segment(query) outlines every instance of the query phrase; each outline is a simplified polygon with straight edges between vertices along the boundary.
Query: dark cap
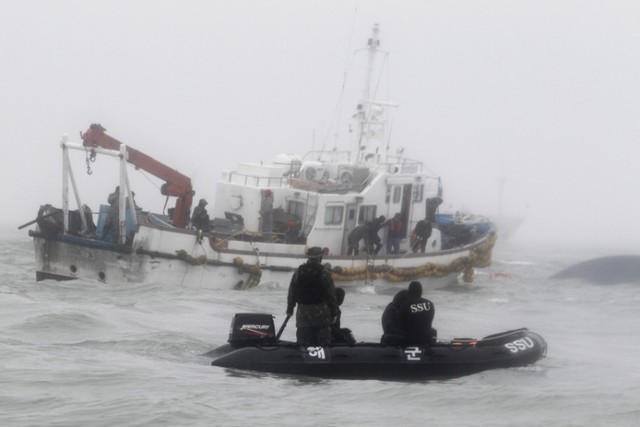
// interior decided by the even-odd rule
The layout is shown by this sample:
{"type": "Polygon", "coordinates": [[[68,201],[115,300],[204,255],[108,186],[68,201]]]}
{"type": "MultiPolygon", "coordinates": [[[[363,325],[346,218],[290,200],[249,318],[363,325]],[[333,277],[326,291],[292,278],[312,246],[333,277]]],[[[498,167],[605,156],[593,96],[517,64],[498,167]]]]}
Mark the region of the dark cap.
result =
{"type": "Polygon", "coordinates": [[[324,250],[320,247],[314,246],[315,247],[308,248],[306,252],[306,255],[310,258],[322,258],[324,254],[324,250]]]}
{"type": "Polygon", "coordinates": [[[422,286],[420,282],[416,281],[412,281],[409,285],[408,292],[409,292],[409,296],[412,298],[420,297],[422,294],[422,286]]]}
{"type": "Polygon", "coordinates": [[[206,205],[208,204],[206,200],[204,199],[200,199],[199,202],[200,205],[206,205]]]}

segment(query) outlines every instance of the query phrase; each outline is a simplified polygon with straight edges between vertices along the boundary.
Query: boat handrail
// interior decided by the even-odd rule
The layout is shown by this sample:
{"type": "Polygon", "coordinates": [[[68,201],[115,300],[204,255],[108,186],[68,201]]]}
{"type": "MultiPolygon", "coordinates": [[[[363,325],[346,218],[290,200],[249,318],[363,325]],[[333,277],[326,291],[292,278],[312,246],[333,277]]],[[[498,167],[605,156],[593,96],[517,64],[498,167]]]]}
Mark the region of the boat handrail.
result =
{"type": "Polygon", "coordinates": [[[265,176],[250,174],[243,173],[234,171],[228,173],[227,182],[233,182],[245,185],[246,186],[253,186],[259,188],[264,188],[283,187],[285,177],[279,177],[265,176]]]}

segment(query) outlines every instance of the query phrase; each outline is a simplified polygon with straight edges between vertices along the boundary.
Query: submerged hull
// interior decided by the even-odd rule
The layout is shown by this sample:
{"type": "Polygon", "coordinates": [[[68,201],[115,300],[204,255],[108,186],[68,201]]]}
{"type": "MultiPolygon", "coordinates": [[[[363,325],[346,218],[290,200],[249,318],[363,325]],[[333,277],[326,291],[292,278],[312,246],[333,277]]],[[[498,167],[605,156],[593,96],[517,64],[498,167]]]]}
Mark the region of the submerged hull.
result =
{"type": "MultiPolygon", "coordinates": [[[[34,240],[36,263],[36,278],[60,280],[82,279],[95,280],[112,284],[172,284],[219,289],[244,289],[267,283],[287,286],[295,269],[306,260],[304,244],[254,242],[227,240],[222,245],[218,239],[199,236],[193,231],[140,223],[129,244],[121,245],[93,238],[63,234],[47,235],[37,230],[29,232],[34,240]]],[[[469,275],[473,268],[488,265],[496,235],[489,234],[473,244],[436,253],[385,255],[333,256],[329,254],[322,261],[330,268],[337,286],[348,288],[372,284],[379,293],[393,293],[412,280],[421,280],[426,287],[437,288],[456,283],[461,274],[469,275]]]]}
{"type": "Polygon", "coordinates": [[[440,342],[429,347],[405,347],[385,346],[373,343],[361,343],[350,346],[312,347],[303,347],[290,343],[250,346],[235,348],[228,344],[208,353],[214,358],[212,365],[227,368],[274,373],[338,379],[366,379],[415,381],[420,380],[454,378],[492,369],[520,367],[532,364],[546,355],[547,344],[540,335],[523,328],[486,337],[481,340],[454,340],[450,342],[440,342]]]}

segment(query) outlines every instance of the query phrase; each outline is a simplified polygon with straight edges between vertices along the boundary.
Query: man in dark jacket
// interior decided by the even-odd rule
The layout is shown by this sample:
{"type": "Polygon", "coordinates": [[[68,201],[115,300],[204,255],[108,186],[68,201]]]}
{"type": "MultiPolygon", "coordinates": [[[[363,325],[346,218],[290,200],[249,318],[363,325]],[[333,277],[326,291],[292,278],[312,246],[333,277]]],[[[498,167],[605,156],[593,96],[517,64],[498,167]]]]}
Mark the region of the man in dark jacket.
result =
{"type": "Polygon", "coordinates": [[[207,201],[204,199],[200,199],[198,204],[195,208],[192,215],[191,220],[193,227],[204,232],[210,231],[210,218],[206,209],[207,201]]]}
{"type": "Polygon", "coordinates": [[[369,227],[367,223],[357,225],[347,236],[348,248],[348,255],[359,255],[359,245],[361,240],[365,239],[365,245],[368,249],[369,243],[369,227]]]}
{"type": "Polygon", "coordinates": [[[432,344],[435,340],[436,331],[432,328],[432,324],[435,312],[435,308],[432,302],[422,297],[422,286],[420,282],[416,281],[412,281],[409,286],[408,291],[408,297],[401,306],[401,314],[405,322],[406,340],[406,345],[427,345],[432,344]]]}
{"type": "Polygon", "coordinates": [[[383,313],[382,320],[383,335],[381,338],[381,343],[385,345],[404,345],[406,340],[405,336],[406,332],[405,320],[402,314],[401,310],[405,303],[408,297],[408,290],[400,290],[394,297],[392,301],[388,304],[383,313]]]}
{"type": "Polygon", "coordinates": [[[345,292],[343,288],[338,287],[336,290],[336,302],[338,309],[336,320],[331,326],[332,344],[348,344],[350,345],[355,344],[355,339],[353,336],[352,331],[348,328],[341,328],[341,311],[339,307],[341,306],[344,300],[345,296],[345,292]]]}
{"type": "Polygon", "coordinates": [[[377,218],[375,218],[368,223],[369,231],[368,252],[371,254],[378,254],[382,246],[381,240],[378,233],[382,227],[386,220],[386,216],[380,216],[377,218]]]}
{"type": "Polygon", "coordinates": [[[300,266],[293,275],[289,288],[287,302],[287,316],[292,316],[297,303],[296,317],[297,335],[298,344],[306,346],[325,346],[331,344],[331,324],[335,321],[338,314],[338,307],[336,302],[335,285],[330,273],[322,264],[323,249],[319,247],[312,247],[307,250],[308,261],[300,266]]]}
{"type": "Polygon", "coordinates": [[[425,219],[419,221],[416,225],[414,232],[415,240],[412,244],[412,249],[414,253],[419,252],[424,253],[425,251],[427,242],[432,233],[432,224],[425,219]]]}
{"type": "Polygon", "coordinates": [[[119,221],[119,211],[120,189],[118,185],[112,194],[111,192],[108,197],[109,208],[102,231],[102,235],[98,238],[104,239],[109,238],[111,233],[111,239],[114,243],[119,241],[119,231],[120,226],[119,221]]]}

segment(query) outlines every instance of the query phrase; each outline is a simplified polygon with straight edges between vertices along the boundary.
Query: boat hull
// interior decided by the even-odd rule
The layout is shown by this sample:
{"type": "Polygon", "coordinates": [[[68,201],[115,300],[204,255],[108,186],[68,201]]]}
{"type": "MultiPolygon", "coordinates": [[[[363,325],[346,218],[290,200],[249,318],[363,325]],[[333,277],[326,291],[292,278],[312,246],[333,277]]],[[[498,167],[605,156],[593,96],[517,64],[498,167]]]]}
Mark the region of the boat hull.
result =
{"type": "MultiPolygon", "coordinates": [[[[131,244],[123,245],[82,236],[59,234],[47,236],[37,230],[29,232],[34,241],[37,279],[69,280],[74,279],[96,280],[112,284],[152,284],[181,285],[219,289],[247,289],[264,283],[287,287],[294,270],[306,260],[305,245],[227,241],[223,246],[192,231],[145,225],[140,225],[133,236],[131,244]]],[[[425,288],[437,288],[457,283],[458,277],[473,268],[486,265],[490,260],[491,249],[495,240],[487,238],[472,245],[435,253],[368,256],[326,256],[323,261],[330,269],[337,286],[348,288],[372,285],[378,293],[393,293],[402,288],[411,280],[421,280],[425,288]]]]}
{"type": "Polygon", "coordinates": [[[411,381],[454,378],[473,374],[487,370],[527,366],[534,363],[546,355],[547,344],[540,335],[523,328],[497,334],[478,340],[457,340],[436,343],[430,347],[412,346],[408,347],[386,346],[374,343],[361,343],[349,346],[341,345],[326,347],[301,347],[292,343],[265,345],[256,345],[237,348],[227,344],[209,353],[214,358],[212,365],[220,367],[272,373],[338,379],[366,379],[411,381]]]}

